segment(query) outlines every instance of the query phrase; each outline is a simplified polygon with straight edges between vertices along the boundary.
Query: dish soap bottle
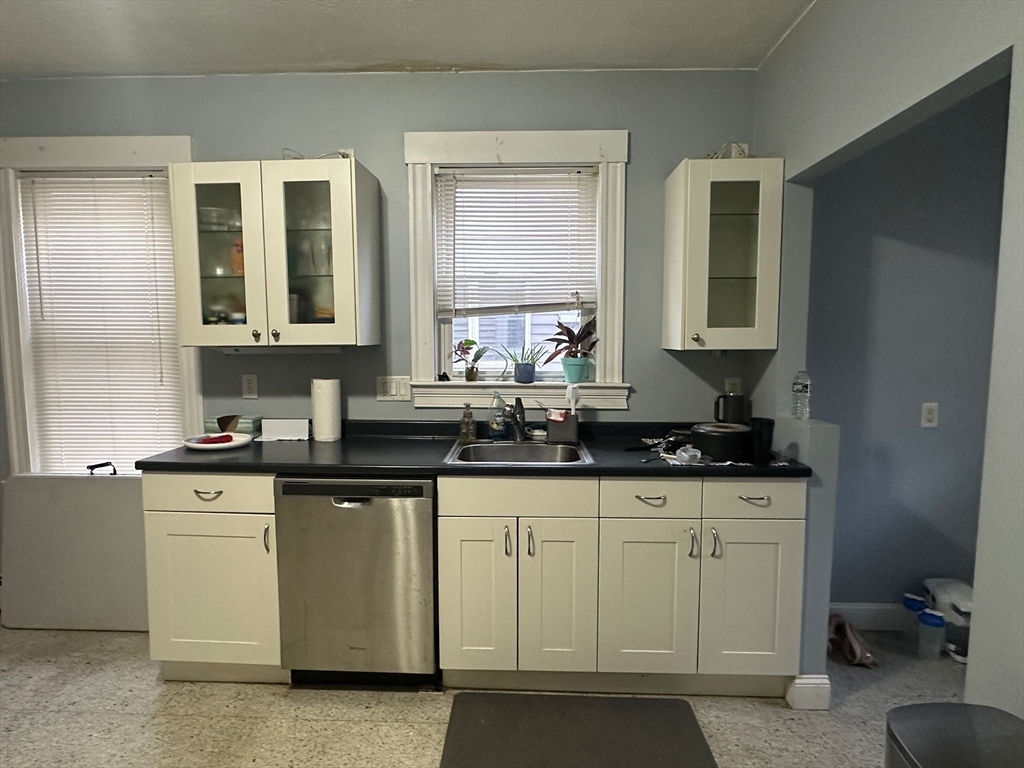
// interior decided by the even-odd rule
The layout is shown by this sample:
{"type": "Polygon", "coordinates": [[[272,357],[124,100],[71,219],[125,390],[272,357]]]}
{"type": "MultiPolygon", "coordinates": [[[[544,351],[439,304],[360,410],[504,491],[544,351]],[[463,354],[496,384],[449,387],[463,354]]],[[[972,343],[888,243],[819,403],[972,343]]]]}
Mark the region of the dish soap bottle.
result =
{"type": "Polygon", "coordinates": [[[494,391],[491,406],[491,410],[489,420],[490,435],[492,440],[503,440],[505,437],[505,422],[503,410],[506,404],[498,391],[494,391]]]}
{"type": "Polygon", "coordinates": [[[465,408],[459,423],[459,432],[458,443],[463,445],[473,443],[476,438],[476,426],[472,409],[469,402],[464,404],[465,408]]]}

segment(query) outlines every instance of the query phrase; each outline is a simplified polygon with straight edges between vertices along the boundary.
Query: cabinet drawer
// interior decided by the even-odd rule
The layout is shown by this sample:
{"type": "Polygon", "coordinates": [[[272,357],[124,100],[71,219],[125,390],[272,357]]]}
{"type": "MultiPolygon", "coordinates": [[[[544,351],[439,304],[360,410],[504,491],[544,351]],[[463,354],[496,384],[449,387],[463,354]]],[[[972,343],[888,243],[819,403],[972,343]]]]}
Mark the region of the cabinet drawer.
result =
{"type": "Polygon", "coordinates": [[[600,482],[600,516],[604,518],[701,518],[702,482],[700,478],[684,479],[648,479],[636,478],[610,479],[602,478],[600,482]]]}
{"type": "Polygon", "coordinates": [[[239,512],[272,514],[274,510],[274,475],[237,475],[156,473],[143,473],[143,504],[145,510],[168,511],[239,512]]]}
{"type": "Polygon", "coordinates": [[[493,477],[466,478],[440,477],[438,481],[438,516],[487,517],[598,517],[598,480],[582,478],[515,478],[493,477]]]}
{"type": "Polygon", "coordinates": [[[703,486],[703,518],[751,519],[804,519],[806,515],[806,484],[805,480],[779,479],[756,479],[744,480],[705,478],[703,486]]]}

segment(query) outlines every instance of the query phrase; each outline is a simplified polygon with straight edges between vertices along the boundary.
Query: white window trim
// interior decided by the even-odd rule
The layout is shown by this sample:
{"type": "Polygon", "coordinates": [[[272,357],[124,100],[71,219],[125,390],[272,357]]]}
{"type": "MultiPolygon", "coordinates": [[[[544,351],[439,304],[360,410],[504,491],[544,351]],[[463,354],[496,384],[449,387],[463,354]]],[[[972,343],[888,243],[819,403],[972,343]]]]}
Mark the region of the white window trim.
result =
{"type": "Polygon", "coordinates": [[[625,163],[628,159],[628,131],[429,132],[405,134],[405,157],[408,168],[410,212],[410,249],[412,380],[411,388],[414,407],[441,408],[461,407],[466,401],[475,406],[488,406],[495,389],[506,398],[519,396],[554,406],[564,404],[566,383],[545,381],[527,385],[506,382],[436,382],[437,373],[433,229],[433,175],[435,166],[472,165],[550,165],[593,164],[599,167],[600,254],[597,334],[601,341],[601,353],[595,357],[597,383],[580,383],[581,407],[627,410],[630,385],[623,381],[625,163]]]}
{"type": "MultiPolygon", "coordinates": [[[[5,415],[11,471],[12,475],[32,472],[27,403],[24,380],[22,329],[16,255],[19,251],[17,239],[17,172],[24,170],[114,170],[164,168],[171,163],[191,161],[191,138],[187,136],[115,136],[111,137],[34,137],[0,138],[0,321],[0,357],[4,385],[5,415]]],[[[182,423],[184,435],[203,432],[203,404],[199,350],[195,348],[180,348],[182,391],[182,423]]]]}

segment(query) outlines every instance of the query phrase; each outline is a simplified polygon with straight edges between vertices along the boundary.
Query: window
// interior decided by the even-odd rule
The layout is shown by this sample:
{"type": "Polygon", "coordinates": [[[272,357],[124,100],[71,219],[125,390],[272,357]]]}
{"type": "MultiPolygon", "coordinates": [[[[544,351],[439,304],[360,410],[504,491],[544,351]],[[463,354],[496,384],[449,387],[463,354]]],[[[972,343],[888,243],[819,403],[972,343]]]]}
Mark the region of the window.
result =
{"type": "Polygon", "coordinates": [[[559,361],[538,368],[537,384],[516,385],[499,352],[539,343],[551,349],[557,321],[574,327],[596,316],[599,345],[595,359],[595,382],[582,384],[583,407],[626,408],[629,387],[622,378],[622,331],[624,215],[624,175],[628,135],[624,130],[483,133],[406,133],[406,161],[409,166],[412,299],[412,394],[416,408],[488,404],[493,390],[554,404],[564,401],[564,375],[559,361]],[[468,337],[493,349],[480,361],[480,382],[464,382],[463,363],[452,363],[452,343],[468,337]],[[435,381],[441,371],[452,377],[450,382],[435,381]]]}
{"type": "Polygon", "coordinates": [[[87,464],[113,460],[120,473],[133,472],[136,459],[180,444],[182,433],[182,377],[176,328],[171,235],[169,187],[165,172],[20,172],[16,178],[19,294],[25,400],[32,472],[83,473],[87,464]]]}
{"type": "MultiPolygon", "coordinates": [[[[507,368],[501,356],[504,347],[513,352],[537,343],[551,351],[555,345],[545,340],[557,332],[557,321],[577,326],[582,312],[592,317],[597,308],[598,238],[597,207],[597,168],[538,169],[476,168],[469,172],[440,170],[434,176],[434,209],[436,314],[445,370],[454,376],[461,376],[461,364],[452,365],[451,344],[467,337],[491,348],[479,365],[483,378],[498,378],[507,368]]],[[[540,377],[562,379],[558,362],[539,369],[540,377]]]]}

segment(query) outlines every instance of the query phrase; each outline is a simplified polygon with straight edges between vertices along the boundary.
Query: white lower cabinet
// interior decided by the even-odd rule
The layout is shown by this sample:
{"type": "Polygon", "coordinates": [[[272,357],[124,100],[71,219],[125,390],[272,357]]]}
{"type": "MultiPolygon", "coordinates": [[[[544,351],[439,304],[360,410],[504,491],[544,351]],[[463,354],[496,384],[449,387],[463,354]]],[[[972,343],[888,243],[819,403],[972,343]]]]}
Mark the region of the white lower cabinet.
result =
{"type": "Polygon", "coordinates": [[[597,670],[598,626],[598,520],[579,518],[519,518],[519,587],[518,666],[519,670],[593,672],[597,670]]]}
{"type": "Polygon", "coordinates": [[[440,664],[442,669],[517,670],[517,518],[457,517],[441,517],[438,521],[438,579],[440,664]]]}
{"type": "Polygon", "coordinates": [[[704,519],[701,568],[698,672],[708,674],[795,675],[799,670],[805,525],[802,520],[704,519]]]}
{"type": "Polygon", "coordinates": [[[642,519],[606,519],[600,522],[600,597],[598,641],[598,672],[696,673],[697,669],[698,613],[700,574],[700,520],[642,519]]]}
{"type": "Polygon", "coordinates": [[[145,511],[145,527],[150,645],[151,658],[163,661],[225,663],[280,666],[279,612],[274,517],[270,514],[251,514],[145,511]]]}

